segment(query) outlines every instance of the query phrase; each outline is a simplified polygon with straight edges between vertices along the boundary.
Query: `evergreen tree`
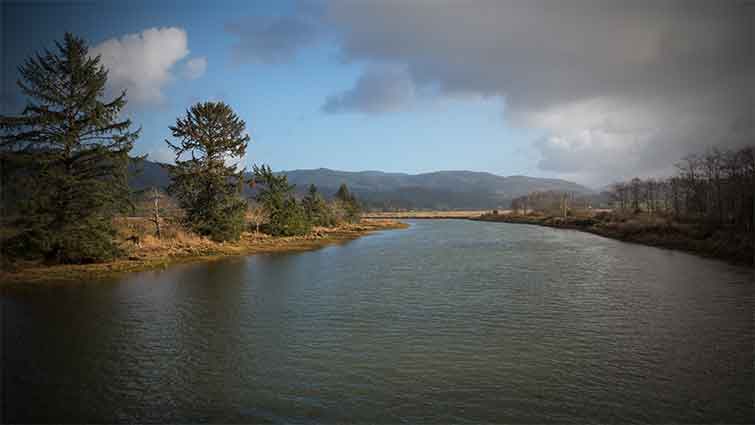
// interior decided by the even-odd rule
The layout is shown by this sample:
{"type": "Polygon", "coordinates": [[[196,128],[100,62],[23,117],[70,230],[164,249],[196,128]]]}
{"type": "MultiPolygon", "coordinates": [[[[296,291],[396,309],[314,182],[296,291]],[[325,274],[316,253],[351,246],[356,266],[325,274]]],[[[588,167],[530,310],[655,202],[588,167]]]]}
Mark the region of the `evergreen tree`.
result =
{"type": "Polygon", "coordinates": [[[177,118],[175,126],[170,127],[173,137],[179,140],[175,143],[165,140],[175,154],[175,165],[168,167],[172,180],[169,190],[178,200],[181,207],[184,211],[186,223],[193,231],[217,241],[237,240],[243,230],[246,203],[241,196],[244,170],[237,170],[237,164],[227,165],[227,161],[244,157],[250,137],[245,133],[245,122],[239,118],[229,106],[222,102],[204,102],[195,104],[186,112],[186,116],[177,118]]]}
{"type": "Polygon", "coordinates": [[[345,183],[342,183],[336,193],[335,196],[336,199],[344,203],[350,203],[354,199],[347,186],[345,183]]]}
{"type": "Polygon", "coordinates": [[[254,175],[251,184],[261,186],[255,199],[267,209],[269,220],[269,233],[275,236],[288,236],[306,234],[311,230],[311,224],[304,209],[293,196],[294,185],[288,183],[287,176],[274,174],[269,166],[264,165],[260,167],[255,165],[253,169],[254,175]]]}
{"type": "Polygon", "coordinates": [[[343,212],[345,220],[349,222],[358,222],[361,217],[361,206],[356,198],[349,190],[345,183],[341,185],[335,195],[335,198],[343,212]]]}
{"type": "Polygon", "coordinates": [[[271,216],[270,224],[271,224],[272,235],[287,236],[305,235],[311,231],[311,223],[308,219],[303,207],[294,197],[288,197],[284,202],[283,207],[271,216]]]}
{"type": "Polygon", "coordinates": [[[302,203],[305,212],[308,219],[313,225],[324,226],[329,226],[333,225],[333,218],[323,197],[318,191],[316,186],[313,183],[308,190],[308,194],[303,198],[302,203]]]}
{"type": "Polygon", "coordinates": [[[265,165],[260,166],[254,165],[253,170],[253,176],[249,183],[258,190],[256,197],[256,201],[265,207],[270,215],[283,208],[286,200],[291,197],[295,186],[288,183],[287,176],[283,175],[275,175],[269,166],[265,165]]]}
{"type": "Polygon", "coordinates": [[[131,120],[119,120],[119,114],[126,104],[125,91],[111,101],[103,100],[108,73],[100,63],[100,57],[90,57],[85,40],[66,33],[63,42],[56,42],[55,52],[47,50],[28,59],[19,68],[21,79],[17,84],[29,100],[20,116],[0,116],[0,146],[3,164],[13,167],[12,179],[4,181],[21,187],[14,192],[24,194],[17,204],[19,220],[14,224],[22,231],[4,244],[5,255],[33,257],[41,256],[52,262],[80,263],[110,259],[119,254],[112,220],[115,214],[127,210],[130,205],[127,179],[129,154],[140,130],[131,131],[131,120]]]}

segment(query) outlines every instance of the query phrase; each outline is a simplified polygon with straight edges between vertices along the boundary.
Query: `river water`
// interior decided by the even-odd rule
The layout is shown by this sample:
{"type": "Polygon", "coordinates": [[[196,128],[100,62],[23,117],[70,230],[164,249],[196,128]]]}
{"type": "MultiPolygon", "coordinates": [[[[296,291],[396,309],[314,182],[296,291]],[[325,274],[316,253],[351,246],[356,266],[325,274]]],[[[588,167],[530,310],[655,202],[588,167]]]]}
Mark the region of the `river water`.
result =
{"type": "Polygon", "coordinates": [[[750,422],[753,417],[753,270],[682,253],[616,241],[584,233],[524,225],[453,220],[414,221],[409,229],[383,232],[340,245],[303,253],[259,255],[207,263],[175,266],[163,271],[134,274],[119,280],[3,289],[2,296],[2,414],[6,422],[371,422],[474,422],[558,423],[571,422],[750,422]]]}

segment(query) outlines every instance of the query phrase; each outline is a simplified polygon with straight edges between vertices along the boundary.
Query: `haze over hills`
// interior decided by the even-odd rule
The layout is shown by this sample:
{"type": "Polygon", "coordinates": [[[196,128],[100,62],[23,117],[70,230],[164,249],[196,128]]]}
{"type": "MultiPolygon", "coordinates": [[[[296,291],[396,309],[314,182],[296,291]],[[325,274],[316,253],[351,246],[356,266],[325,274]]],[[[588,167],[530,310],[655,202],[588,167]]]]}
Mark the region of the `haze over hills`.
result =
{"type": "MultiPolygon", "coordinates": [[[[592,190],[576,183],[564,180],[518,176],[505,177],[486,172],[460,171],[440,171],[420,174],[390,173],[378,171],[368,171],[352,172],[321,168],[317,169],[281,171],[287,175],[290,183],[295,184],[298,192],[303,193],[310,184],[315,184],[324,195],[331,196],[343,182],[370,208],[434,209],[486,209],[507,207],[511,199],[535,191],[546,191],[550,190],[568,192],[579,194],[593,194],[592,190]]],[[[170,181],[167,171],[158,163],[144,160],[141,172],[134,175],[131,180],[133,189],[141,189],[153,186],[166,187],[170,181]]]]}

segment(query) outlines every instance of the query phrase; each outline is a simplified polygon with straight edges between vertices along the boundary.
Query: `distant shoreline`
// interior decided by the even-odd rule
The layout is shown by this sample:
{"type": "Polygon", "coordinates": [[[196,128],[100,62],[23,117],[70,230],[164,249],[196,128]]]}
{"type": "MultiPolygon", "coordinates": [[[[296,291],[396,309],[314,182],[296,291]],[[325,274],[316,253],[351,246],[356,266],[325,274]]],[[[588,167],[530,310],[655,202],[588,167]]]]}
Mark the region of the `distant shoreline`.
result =
{"type": "Polygon", "coordinates": [[[175,264],[211,261],[234,256],[247,256],[261,253],[294,252],[313,250],[326,246],[343,243],[383,230],[406,229],[408,225],[399,221],[366,219],[359,223],[330,228],[321,228],[309,235],[286,237],[271,237],[263,234],[245,233],[240,241],[220,244],[210,244],[187,246],[180,252],[168,254],[144,254],[102,263],[49,265],[31,264],[18,264],[14,270],[0,272],[0,287],[33,284],[61,284],[113,278],[129,273],[161,269],[175,264]]]}
{"type": "Polygon", "coordinates": [[[586,232],[616,240],[650,246],[682,251],[708,258],[723,260],[733,264],[754,267],[752,250],[739,249],[737,244],[742,242],[736,239],[742,235],[735,233],[714,235],[707,237],[697,229],[689,226],[671,222],[664,224],[642,222],[638,220],[626,223],[606,222],[594,217],[583,218],[569,217],[565,219],[560,217],[504,214],[488,214],[469,219],[475,221],[499,222],[531,225],[586,232]]]}
{"type": "Polygon", "coordinates": [[[392,219],[396,220],[407,219],[473,219],[479,217],[484,214],[490,213],[492,210],[460,210],[458,211],[412,211],[390,212],[371,212],[362,214],[364,218],[373,219],[392,219]]]}
{"type": "Polygon", "coordinates": [[[325,246],[347,242],[377,231],[408,228],[408,224],[398,221],[408,219],[452,219],[534,225],[562,229],[581,231],[621,241],[688,252],[705,257],[724,260],[734,264],[752,267],[752,253],[738,248],[730,239],[737,236],[728,234],[705,238],[696,236],[694,230],[677,223],[658,224],[639,221],[623,223],[603,221],[595,217],[562,217],[530,215],[525,216],[512,214],[507,210],[494,215],[488,211],[469,211],[419,211],[366,213],[360,223],[330,228],[319,228],[311,235],[288,237],[273,237],[261,234],[245,233],[240,241],[221,244],[196,244],[185,246],[180,252],[144,254],[109,262],[78,265],[58,265],[20,264],[12,271],[0,271],[0,287],[12,285],[69,283],[118,277],[127,273],[161,269],[175,264],[216,260],[228,257],[253,255],[259,253],[292,252],[314,250],[325,246]]]}

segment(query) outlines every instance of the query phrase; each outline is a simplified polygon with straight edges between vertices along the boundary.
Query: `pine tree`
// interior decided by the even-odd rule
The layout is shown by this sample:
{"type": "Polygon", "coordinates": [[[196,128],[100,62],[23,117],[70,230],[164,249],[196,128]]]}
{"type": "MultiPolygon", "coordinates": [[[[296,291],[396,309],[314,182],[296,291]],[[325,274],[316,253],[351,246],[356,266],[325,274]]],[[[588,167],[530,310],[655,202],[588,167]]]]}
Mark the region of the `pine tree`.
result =
{"type": "Polygon", "coordinates": [[[179,140],[176,144],[166,141],[175,154],[175,165],[168,167],[172,180],[168,191],[175,195],[186,215],[186,223],[193,231],[217,241],[237,240],[243,230],[246,203],[241,196],[244,169],[238,170],[236,164],[226,165],[226,161],[243,158],[250,138],[245,132],[245,122],[239,118],[229,106],[222,102],[205,102],[196,104],[187,110],[185,118],[178,117],[175,126],[170,127],[173,137],[179,140]]]}
{"type": "Polygon", "coordinates": [[[292,196],[295,186],[288,183],[287,176],[283,175],[275,175],[269,166],[265,165],[260,166],[254,165],[253,170],[253,176],[250,182],[254,187],[258,188],[258,192],[256,196],[256,200],[267,209],[270,214],[274,211],[282,209],[286,199],[292,196]]]}
{"type": "Polygon", "coordinates": [[[130,205],[129,197],[128,172],[129,154],[140,130],[131,131],[131,120],[118,118],[126,103],[125,91],[109,102],[103,100],[108,73],[98,57],[90,57],[85,40],[66,33],[62,43],[56,42],[55,52],[47,50],[28,59],[19,68],[21,79],[17,84],[29,101],[20,116],[0,116],[0,144],[3,162],[13,167],[11,184],[19,185],[23,196],[17,206],[19,219],[15,224],[22,231],[4,244],[6,255],[32,257],[42,256],[52,262],[80,263],[110,259],[119,254],[112,219],[116,213],[126,211],[130,205]]]}
{"type": "Polygon", "coordinates": [[[255,165],[253,169],[253,177],[251,182],[256,186],[260,185],[256,200],[267,209],[269,220],[269,233],[275,236],[289,236],[307,234],[311,229],[311,224],[303,207],[297,202],[293,195],[294,185],[289,184],[286,175],[275,175],[268,165],[259,167],[255,165]]]}
{"type": "Polygon", "coordinates": [[[349,190],[345,183],[341,185],[335,195],[335,199],[340,205],[344,213],[344,219],[349,222],[359,222],[361,215],[361,206],[356,198],[349,190]]]}
{"type": "Polygon", "coordinates": [[[348,203],[352,202],[353,198],[353,197],[345,183],[342,183],[339,188],[335,195],[335,198],[340,201],[344,203],[348,203]]]}
{"type": "Polygon", "coordinates": [[[311,184],[308,189],[308,193],[302,200],[302,205],[309,221],[314,225],[323,226],[330,226],[334,223],[327,205],[322,195],[318,192],[317,187],[313,184],[311,184]]]}

